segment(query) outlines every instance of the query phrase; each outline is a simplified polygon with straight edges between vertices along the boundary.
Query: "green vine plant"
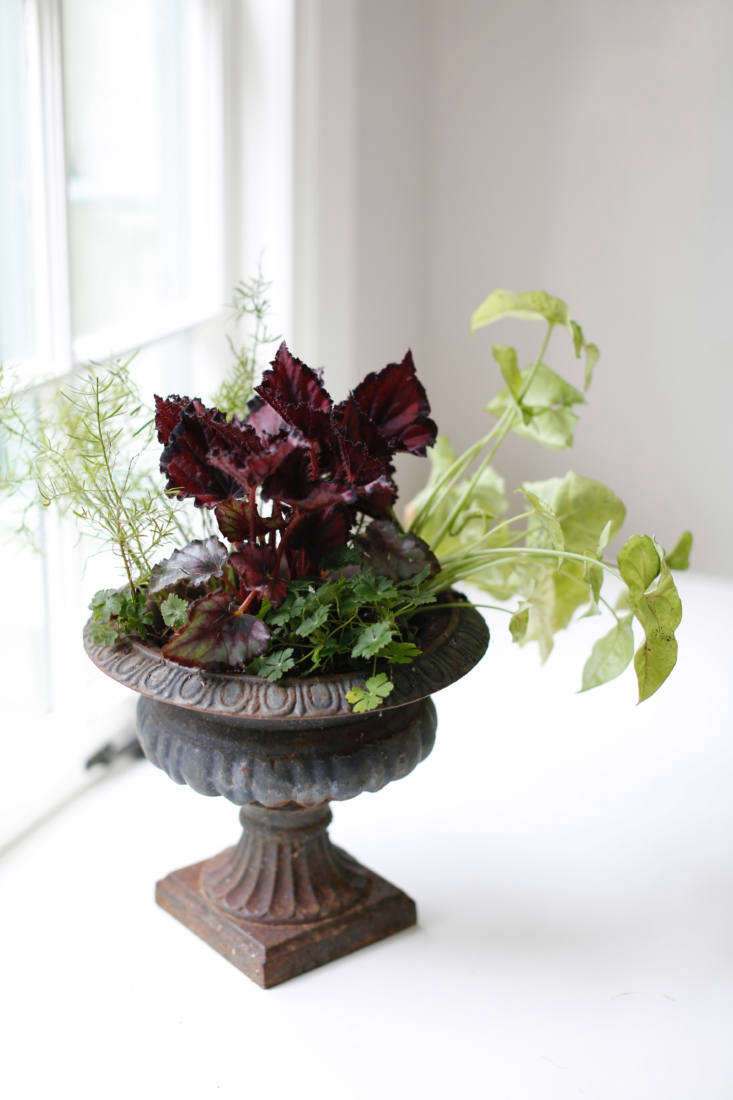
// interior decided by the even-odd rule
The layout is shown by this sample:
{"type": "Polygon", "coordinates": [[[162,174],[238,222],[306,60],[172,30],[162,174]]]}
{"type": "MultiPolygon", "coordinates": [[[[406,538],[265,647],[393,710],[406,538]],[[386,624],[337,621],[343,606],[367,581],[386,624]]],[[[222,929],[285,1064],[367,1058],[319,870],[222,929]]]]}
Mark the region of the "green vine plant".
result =
{"type": "Polygon", "coordinates": [[[491,464],[509,431],[553,449],[571,448],[578,409],[585,401],[584,393],[545,363],[552,333],[563,332],[570,338],[575,356],[584,360],[584,392],[589,388],[600,353],[596,345],[586,341],[581,326],[571,318],[565,301],[541,291],[524,293],[496,290],[476,309],[471,320],[472,333],[506,317],[545,323],[539,354],[530,365],[520,367],[515,347],[495,344],[491,352],[505,384],[485,407],[496,420],[488,432],[458,456],[446,437],[439,436],[430,454],[431,472],[428,483],[406,509],[406,527],[429,543],[442,565],[431,583],[435,593],[466,581],[509,607],[511,639],[521,645],[536,641],[543,661],[551,654],[555,633],[567,627],[575,617],[608,613],[613,625],[594,645],[582,672],[582,692],[618,677],[633,660],[641,702],[653,694],[672,671],[677,659],[676,629],[681,621],[681,602],[670,570],[688,568],[693,535],[686,531],[669,554],[649,535],[633,535],[622,547],[615,562],[606,559],[606,547],[623,526],[626,510],[618,496],[602,483],[574,473],[521,485],[523,507],[511,516],[504,480],[491,464]],[[603,592],[604,579],[610,576],[623,587],[614,607],[603,592]],[[634,619],[643,630],[643,640],[634,654],[634,619]]]}

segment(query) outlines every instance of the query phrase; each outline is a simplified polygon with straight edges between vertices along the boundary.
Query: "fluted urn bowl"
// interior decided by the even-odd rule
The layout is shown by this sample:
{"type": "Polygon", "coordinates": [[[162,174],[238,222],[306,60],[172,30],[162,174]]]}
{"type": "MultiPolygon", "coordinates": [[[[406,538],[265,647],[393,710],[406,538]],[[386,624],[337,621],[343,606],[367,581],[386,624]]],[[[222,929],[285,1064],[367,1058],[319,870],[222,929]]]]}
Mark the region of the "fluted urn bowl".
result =
{"type": "MultiPolygon", "coordinates": [[[[241,807],[242,834],[238,844],[205,861],[173,872],[156,885],[157,902],[263,987],[271,986],[416,923],[416,905],[407,895],[330,842],[327,830],[331,817],[329,802],[348,799],[406,776],[430,753],[435,740],[436,714],[430,695],[465,675],[484,654],[490,637],[484,620],[468,603],[424,613],[418,640],[422,653],[413,663],[392,668],[394,688],[382,710],[355,715],[345,697],[350,688],[364,685],[364,677],[355,673],[284,679],[276,683],[240,674],[216,674],[180,666],[164,658],[159,649],[131,641],[112,646],[94,645],[86,629],[85,646],[93,662],[105,673],[139,693],[138,733],[145,755],[172,778],[207,796],[221,795],[241,807]]],[[[451,602],[464,602],[453,592],[451,602]]]]}

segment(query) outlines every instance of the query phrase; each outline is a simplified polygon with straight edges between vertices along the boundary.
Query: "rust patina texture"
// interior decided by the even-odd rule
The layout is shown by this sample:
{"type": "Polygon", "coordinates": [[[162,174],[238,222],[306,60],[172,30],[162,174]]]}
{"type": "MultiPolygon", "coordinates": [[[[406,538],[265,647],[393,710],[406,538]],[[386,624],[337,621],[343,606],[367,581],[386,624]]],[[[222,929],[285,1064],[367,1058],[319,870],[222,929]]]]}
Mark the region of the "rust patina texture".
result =
{"type": "Polygon", "coordinates": [[[208,673],[180,667],[164,659],[158,650],[135,643],[96,647],[84,637],[90,657],[104,672],[139,692],[138,733],[146,756],[172,778],[206,795],[222,795],[241,807],[242,837],[237,845],[206,861],[174,872],[157,884],[157,902],[260,985],[266,988],[416,923],[415,902],[331,842],[327,830],[331,815],[328,803],[378,789],[406,775],[431,752],[435,737],[436,713],[429,695],[461,677],[476,664],[488,647],[488,628],[478,613],[468,606],[427,615],[420,642],[423,653],[413,664],[393,669],[394,690],[383,710],[355,716],[345,697],[350,687],[365,681],[353,674],[283,680],[278,685],[245,675],[208,673]]]}

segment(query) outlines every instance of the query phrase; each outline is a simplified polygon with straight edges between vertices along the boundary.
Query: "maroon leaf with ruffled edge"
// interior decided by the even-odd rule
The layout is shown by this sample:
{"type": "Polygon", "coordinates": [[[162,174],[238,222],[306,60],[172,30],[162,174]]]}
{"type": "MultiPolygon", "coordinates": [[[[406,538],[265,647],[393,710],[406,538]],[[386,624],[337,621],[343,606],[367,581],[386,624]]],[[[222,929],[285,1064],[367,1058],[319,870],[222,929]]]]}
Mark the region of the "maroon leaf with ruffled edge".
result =
{"type": "MultiPolygon", "coordinates": [[[[181,410],[177,424],[170,432],[160,460],[161,471],[167,476],[167,489],[181,497],[193,497],[198,506],[209,506],[236,495],[240,490],[239,485],[223,471],[211,463],[208,436],[213,426],[219,426],[224,419],[224,414],[215,409],[207,409],[197,398],[181,410]]],[[[161,413],[161,431],[164,435],[170,421],[166,414],[161,413]]]]}
{"type": "Polygon", "coordinates": [[[340,507],[330,507],[319,513],[313,513],[298,519],[288,539],[286,553],[292,576],[311,576],[318,573],[322,559],[329,552],[345,544],[348,538],[354,514],[340,507]]]}
{"type": "Polygon", "coordinates": [[[272,437],[268,436],[258,437],[250,425],[229,423],[223,432],[219,426],[211,432],[212,441],[209,453],[210,462],[229,476],[243,489],[247,491],[258,488],[287,462],[294,452],[307,452],[304,442],[298,433],[286,429],[272,437]]]}
{"type": "Polygon", "coordinates": [[[438,428],[430,416],[430,405],[424,388],[417,378],[411,351],[408,350],[402,362],[390,364],[378,372],[373,372],[366,376],[353,392],[352,397],[364,414],[374,423],[380,434],[393,451],[406,451],[416,454],[425,455],[427,447],[434,444],[438,428]]]}
{"type": "Polygon", "coordinates": [[[279,414],[258,395],[255,395],[248,403],[249,414],[246,419],[246,423],[253,427],[259,437],[276,435],[286,426],[285,422],[279,414]]]}
{"type": "Polygon", "coordinates": [[[279,348],[269,370],[265,372],[261,381],[255,390],[287,423],[298,429],[309,439],[317,439],[325,443],[330,433],[330,416],[332,401],[317,373],[291,354],[284,341],[279,348]]]}
{"type": "Polygon", "coordinates": [[[388,577],[396,581],[406,580],[428,567],[432,576],[440,571],[440,563],[427,543],[416,535],[404,532],[391,520],[374,520],[357,540],[362,551],[365,562],[378,574],[388,577]]]}
{"type": "Polygon", "coordinates": [[[163,655],[170,660],[186,666],[210,669],[238,669],[267,650],[270,642],[270,631],[260,619],[250,614],[237,612],[237,606],[228,594],[215,594],[203,597],[192,604],[189,610],[189,622],[170,639],[162,648],[163,655]]]}
{"type": "Polygon", "coordinates": [[[272,529],[282,525],[282,521],[275,521],[261,517],[256,506],[252,506],[248,500],[242,499],[232,499],[217,504],[213,510],[221,533],[227,540],[234,543],[258,537],[272,529]]]}
{"type": "Polygon", "coordinates": [[[279,606],[285,597],[287,588],[285,579],[274,575],[278,569],[278,557],[275,550],[255,543],[244,543],[230,556],[230,561],[243,583],[243,587],[250,592],[255,591],[260,598],[266,597],[273,606],[279,606]]]}
{"type": "Polygon", "coordinates": [[[159,442],[165,445],[168,444],[171,433],[178,423],[182,410],[192,402],[190,398],[177,395],[170,395],[165,399],[156,394],[154,398],[155,406],[155,424],[159,442]]]}
{"type": "Polygon", "coordinates": [[[148,594],[157,597],[173,592],[181,596],[192,597],[200,594],[209,587],[212,581],[222,579],[228,562],[228,550],[214,535],[202,540],[194,540],[183,547],[174,551],[168,558],[156,564],[151,572],[148,588],[148,594]]]}

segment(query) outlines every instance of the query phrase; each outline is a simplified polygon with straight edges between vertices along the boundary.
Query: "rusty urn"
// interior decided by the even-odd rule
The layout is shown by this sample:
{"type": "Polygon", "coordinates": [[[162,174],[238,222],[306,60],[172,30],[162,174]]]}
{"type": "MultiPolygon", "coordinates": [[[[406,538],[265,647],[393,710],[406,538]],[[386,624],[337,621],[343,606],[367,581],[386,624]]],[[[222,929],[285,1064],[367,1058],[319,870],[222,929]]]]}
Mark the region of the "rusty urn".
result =
{"type": "Polygon", "coordinates": [[[330,803],[374,791],[409,774],[430,752],[435,740],[436,712],[430,695],[466,674],[482,658],[489,641],[487,625],[469,604],[437,610],[425,617],[419,640],[422,653],[413,663],[393,668],[394,689],[383,709],[359,715],[352,712],[345,693],[365,679],[356,673],[283,680],[276,683],[240,674],[216,674],[180,666],[164,659],[158,649],[134,642],[98,646],[85,634],[87,653],[101,670],[138,693],[138,735],[147,758],[176,781],[208,796],[221,795],[240,807],[241,837],[236,845],[207,860],[173,872],[156,884],[158,903],[262,987],[272,986],[416,923],[414,901],[329,840],[330,803]]]}

